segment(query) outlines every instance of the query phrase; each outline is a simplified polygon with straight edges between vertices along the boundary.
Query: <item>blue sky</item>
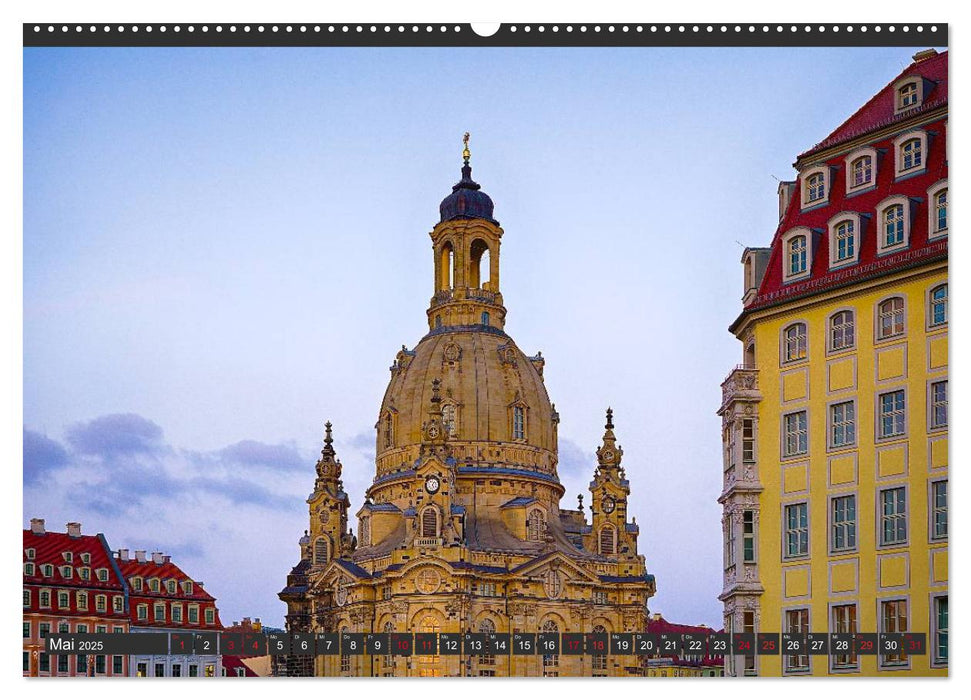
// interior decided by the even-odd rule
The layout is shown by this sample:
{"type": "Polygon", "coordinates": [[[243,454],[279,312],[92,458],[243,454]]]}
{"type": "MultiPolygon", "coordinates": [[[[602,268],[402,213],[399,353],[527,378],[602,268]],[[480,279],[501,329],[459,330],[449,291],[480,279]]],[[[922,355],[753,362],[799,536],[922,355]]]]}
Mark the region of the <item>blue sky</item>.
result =
{"type": "Polygon", "coordinates": [[[544,352],[546,385],[560,413],[561,476],[571,508],[592,474],[606,406],[612,405],[646,560],[659,585],[651,608],[678,622],[721,625],[720,458],[719,384],[741,354],[727,327],[740,310],[742,245],[766,245],[777,223],[776,178],[790,179],[795,156],[820,140],[909,63],[913,49],[51,49],[24,49],[24,521],[45,516],[51,529],[81,519],[85,531],[104,531],[111,546],[165,551],[218,597],[225,623],[249,614],[281,625],[285,607],[275,597],[296,557],[324,421],[330,418],[355,511],[373,474],[373,428],[393,357],[403,343],[412,348],[427,329],[424,312],[433,288],[429,231],[438,219],[437,207],[459,175],[462,132],[470,130],[474,177],[495,201],[503,228],[502,289],[509,311],[506,329],[527,353],[544,352]]]}

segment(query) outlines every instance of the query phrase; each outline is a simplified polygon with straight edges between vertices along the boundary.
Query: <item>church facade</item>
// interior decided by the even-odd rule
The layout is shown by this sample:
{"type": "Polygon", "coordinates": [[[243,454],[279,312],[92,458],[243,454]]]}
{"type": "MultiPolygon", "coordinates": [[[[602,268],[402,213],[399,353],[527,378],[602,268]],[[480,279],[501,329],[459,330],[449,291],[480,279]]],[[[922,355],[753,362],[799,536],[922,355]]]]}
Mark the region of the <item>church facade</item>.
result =
{"type": "MultiPolygon", "coordinates": [[[[300,543],[300,556],[279,596],[288,605],[287,631],[377,633],[408,632],[631,632],[647,630],[649,600],[656,586],[637,547],[639,528],[628,512],[629,487],[610,409],[591,477],[589,520],[580,496],[577,510],[560,507],[564,491],[557,474],[557,413],[543,382],[544,357],[526,355],[504,330],[506,313],[500,285],[500,246],[503,230],[493,216],[493,202],[472,179],[467,140],[461,179],[440,205],[440,221],[430,233],[434,258],[434,293],[427,311],[428,331],[414,348],[398,351],[376,423],[376,474],[360,508],[352,512],[329,422],[308,508],[309,526],[300,543]]],[[[433,656],[339,656],[293,657],[287,667],[295,674],[326,676],[589,676],[645,675],[646,668],[636,656],[433,656]]]]}

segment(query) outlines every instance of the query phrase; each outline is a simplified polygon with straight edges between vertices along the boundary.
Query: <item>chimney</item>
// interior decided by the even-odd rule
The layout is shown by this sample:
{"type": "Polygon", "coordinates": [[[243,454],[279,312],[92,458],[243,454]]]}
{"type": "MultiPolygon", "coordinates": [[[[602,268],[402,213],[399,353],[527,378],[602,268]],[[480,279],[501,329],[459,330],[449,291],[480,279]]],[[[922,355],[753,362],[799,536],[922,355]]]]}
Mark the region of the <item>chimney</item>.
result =
{"type": "Polygon", "coordinates": [[[152,552],[152,561],[157,565],[161,565],[163,562],[163,556],[161,552],[152,552]]]}
{"type": "Polygon", "coordinates": [[[913,55],[913,61],[916,63],[922,62],[935,56],[939,54],[934,48],[931,48],[920,51],[913,55]]]}
{"type": "Polygon", "coordinates": [[[135,550],[135,558],[138,563],[146,563],[146,550],[135,550]]]}
{"type": "Polygon", "coordinates": [[[161,558],[163,559],[163,563],[167,564],[170,563],[171,559],[171,556],[169,555],[165,555],[161,558]]]}
{"type": "Polygon", "coordinates": [[[77,538],[81,536],[81,523],[77,522],[68,522],[66,525],[67,534],[73,538],[77,538]]]}
{"type": "Polygon", "coordinates": [[[40,518],[31,518],[31,532],[34,534],[41,535],[45,534],[45,520],[40,518]]]}
{"type": "Polygon", "coordinates": [[[129,549],[123,548],[118,550],[118,554],[117,558],[121,561],[126,562],[129,560],[129,549]]]}

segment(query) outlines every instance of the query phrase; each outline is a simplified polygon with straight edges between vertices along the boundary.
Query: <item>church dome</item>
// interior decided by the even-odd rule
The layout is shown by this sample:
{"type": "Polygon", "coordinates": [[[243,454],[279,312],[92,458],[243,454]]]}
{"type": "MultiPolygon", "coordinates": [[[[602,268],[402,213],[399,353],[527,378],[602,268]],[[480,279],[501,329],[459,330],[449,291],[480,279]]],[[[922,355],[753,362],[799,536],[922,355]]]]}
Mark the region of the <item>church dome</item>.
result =
{"type": "Polygon", "coordinates": [[[493,217],[494,205],[492,200],[486,193],[482,191],[480,185],[471,179],[471,166],[466,163],[462,169],[462,179],[452,187],[452,193],[443,199],[440,205],[440,222],[444,222],[457,219],[470,219],[477,218],[484,219],[499,224],[493,217]]]}
{"type": "Polygon", "coordinates": [[[484,326],[453,327],[434,330],[424,337],[413,350],[401,349],[391,370],[392,377],[382,402],[377,433],[377,456],[378,477],[412,467],[419,454],[425,424],[429,419],[435,380],[439,380],[442,416],[448,445],[461,473],[476,469],[510,469],[536,475],[551,484],[556,483],[556,417],[541,375],[544,361],[541,355],[529,358],[504,331],[484,326]]]}

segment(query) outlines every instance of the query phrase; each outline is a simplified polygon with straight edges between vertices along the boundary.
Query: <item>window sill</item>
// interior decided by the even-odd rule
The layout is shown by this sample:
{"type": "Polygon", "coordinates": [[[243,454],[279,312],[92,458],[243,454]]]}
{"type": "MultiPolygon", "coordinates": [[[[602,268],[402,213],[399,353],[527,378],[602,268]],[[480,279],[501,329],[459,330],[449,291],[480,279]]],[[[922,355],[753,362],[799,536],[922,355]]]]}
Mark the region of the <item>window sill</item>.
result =
{"type": "Polygon", "coordinates": [[[908,169],[904,171],[896,171],[895,174],[894,181],[897,182],[909,179],[926,173],[926,165],[920,166],[922,167],[908,169]]]}
{"type": "Polygon", "coordinates": [[[868,183],[865,183],[858,186],[849,188],[844,198],[849,198],[875,190],[876,188],[875,182],[868,183]]]}

